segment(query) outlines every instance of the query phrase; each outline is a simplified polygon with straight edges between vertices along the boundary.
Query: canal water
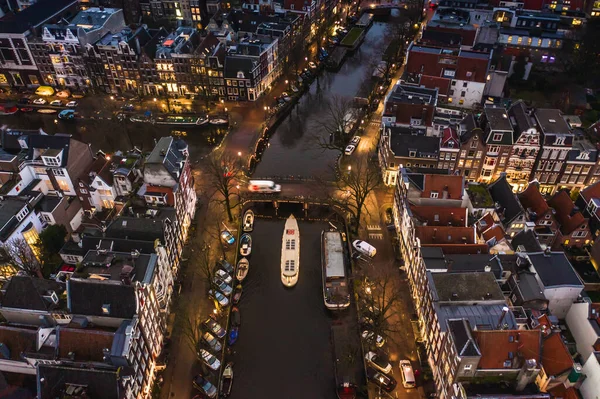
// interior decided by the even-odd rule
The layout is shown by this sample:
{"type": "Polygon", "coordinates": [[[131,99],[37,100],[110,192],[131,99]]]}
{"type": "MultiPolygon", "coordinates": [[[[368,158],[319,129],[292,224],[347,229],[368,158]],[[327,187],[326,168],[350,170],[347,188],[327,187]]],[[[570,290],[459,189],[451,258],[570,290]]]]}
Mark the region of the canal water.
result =
{"type": "MultiPolygon", "coordinates": [[[[226,360],[234,362],[234,380],[231,399],[251,398],[322,399],[335,399],[334,360],[330,329],[333,319],[347,323],[357,322],[355,307],[334,315],[327,311],[323,302],[320,251],[320,233],[331,226],[325,222],[314,222],[298,221],[300,233],[300,267],[298,284],[289,290],[281,284],[280,271],[281,238],[284,230],[285,220],[258,218],[254,224],[252,252],[248,276],[243,284],[243,293],[239,306],[242,321],[238,343],[233,346],[234,354],[226,360]]],[[[302,214],[301,209],[296,209],[296,214],[302,214]]],[[[365,381],[356,381],[362,386],[365,381]]],[[[363,363],[359,359],[359,368],[363,363]]]]}
{"type": "Polygon", "coordinates": [[[0,116],[0,126],[4,125],[13,129],[40,129],[49,134],[61,133],[70,134],[74,138],[90,144],[94,152],[101,150],[106,152],[123,151],[129,150],[135,146],[143,151],[151,151],[157,139],[180,132],[189,146],[190,152],[195,157],[201,156],[209,151],[212,146],[220,141],[219,135],[224,132],[211,126],[200,127],[194,126],[171,126],[143,123],[121,122],[115,119],[92,119],[69,121],[58,120],[57,114],[50,115],[32,112],[26,114],[18,113],[8,116],[0,116]]]}
{"type": "Polygon", "coordinates": [[[300,176],[304,177],[317,176],[330,178],[334,176],[333,166],[340,151],[322,149],[319,145],[317,136],[329,137],[320,127],[318,123],[328,117],[327,107],[329,102],[336,97],[355,98],[365,79],[371,79],[373,63],[379,61],[388,42],[386,32],[387,23],[375,22],[367,33],[363,43],[352,55],[347,57],[339,72],[324,71],[312,84],[309,90],[273,134],[259,164],[257,165],[254,177],[300,176]]]}

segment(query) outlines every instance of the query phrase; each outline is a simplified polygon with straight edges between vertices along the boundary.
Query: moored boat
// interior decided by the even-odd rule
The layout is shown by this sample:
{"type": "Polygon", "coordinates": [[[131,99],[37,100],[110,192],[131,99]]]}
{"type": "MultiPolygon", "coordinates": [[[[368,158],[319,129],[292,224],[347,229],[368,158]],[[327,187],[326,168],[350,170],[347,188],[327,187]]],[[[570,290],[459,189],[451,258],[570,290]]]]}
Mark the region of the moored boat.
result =
{"type": "Polygon", "coordinates": [[[342,237],[340,233],[336,231],[323,231],[321,239],[322,261],[322,276],[324,303],[327,308],[332,310],[336,310],[348,308],[350,304],[350,293],[347,279],[342,237]]]}
{"type": "Polygon", "coordinates": [[[238,263],[237,268],[236,275],[237,281],[241,282],[245,279],[249,270],[249,262],[246,258],[242,258],[238,263]]]}
{"type": "Polygon", "coordinates": [[[231,325],[235,327],[237,326],[237,327],[241,326],[241,315],[238,307],[233,307],[231,311],[230,320],[231,318],[231,325]]]}
{"type": "Polygon", "coordinates": [[[230,395],[231,390],[233,381],[233,363],[231,362],[226,365],[226,366],[223,372],[221,380],[220,390],[220,394],[222,397],[226,397],[230,395]]]}
{"type": "Polygon", "coordinates": [[[228,337],[228,345],[230,346],[234,345],[237,341],[239,336],[239,326],[233,326],[230,331],[228,337]]]}
{"type": "Polygon", "coordinates": [[[252,246],[252,239],[250,234],[246,233],[245,233],[241,236],[240,241],[240,254],[243,256],[248,256],[251,254],[252,246]]]}
{"type": "Polygon", "coordinates": [[[242,284],[239,284],[235,287],[232,298],[232,302],[234,305],[238,304],[241,298],[243,290],[242,284]]]}
{"type": "Polygon", "coordinates": [[[229,122],[227,119],[223,118],[213,118],[209,120],[209,123],[213,125],[225,125],[229,123],[229,122]]]}
{"type": "Polygon", "coordinates": [[[281,263],[281,279],[283,284],[287,287],[291,287],[297,284],[299,275],[300,259],[300,235],[297,221],[293,215],[290,215],[285,224],[282,240],[281,263]]]}
{"type": "Polygon", "coordinates": [[[243,231],[246,232],[251,232],[253,231],[254,219],[254,214],[252,210],[248,210],[244,213],[243,222],[243,231]]]}

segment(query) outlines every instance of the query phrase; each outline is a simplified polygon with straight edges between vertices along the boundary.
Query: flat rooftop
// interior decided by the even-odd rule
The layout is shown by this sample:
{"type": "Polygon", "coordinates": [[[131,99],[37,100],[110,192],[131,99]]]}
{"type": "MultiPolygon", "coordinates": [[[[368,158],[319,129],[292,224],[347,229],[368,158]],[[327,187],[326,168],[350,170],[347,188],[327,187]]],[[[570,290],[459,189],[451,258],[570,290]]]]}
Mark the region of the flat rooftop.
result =
{"type": "Polygon", "coordinates": [[[503,301],[504,297],[496,280],[496,278],[492,272],[486,272],[476,273],[467,272],[463,273],[432,273],[432,277],[439,302],[487,301],[503,301]]]}

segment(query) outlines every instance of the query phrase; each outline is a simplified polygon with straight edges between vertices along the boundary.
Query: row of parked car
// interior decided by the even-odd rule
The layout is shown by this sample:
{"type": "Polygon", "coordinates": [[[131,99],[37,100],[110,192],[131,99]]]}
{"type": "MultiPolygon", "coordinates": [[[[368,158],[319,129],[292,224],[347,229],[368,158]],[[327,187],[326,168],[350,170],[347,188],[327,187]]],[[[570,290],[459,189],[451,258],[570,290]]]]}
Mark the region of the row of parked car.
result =
{"type": "MultiPolygon", "coordinates": [[[[217,354],[221,353],[227,333],[226,330],[212,315],[201,324],[202,334],[197,352],[197,356],[207,368],[213,371],[220,372],[222,365],[217,354]]],[[[234,267],[224,259],[218,262],[213,278],[214,289],[209,290],[209,296],[216,301],[222,306],[227,306],[231,303],[229,299],[233,292],[232,284],[233,282],[234,267]]],[[[219,390],[217,386],[211,382],[209,376],[201,373],[195,376],[192,381],[194,388],[209,398],[215,398],[219,395],[219,390]]]]}

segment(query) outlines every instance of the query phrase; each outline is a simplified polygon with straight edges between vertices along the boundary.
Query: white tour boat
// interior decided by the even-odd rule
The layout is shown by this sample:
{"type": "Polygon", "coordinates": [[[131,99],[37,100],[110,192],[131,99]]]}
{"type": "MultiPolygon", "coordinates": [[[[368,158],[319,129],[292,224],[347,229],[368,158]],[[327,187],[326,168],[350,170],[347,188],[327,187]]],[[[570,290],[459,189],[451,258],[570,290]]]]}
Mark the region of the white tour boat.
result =
{"type": "Polygon", "coordinates": [[[281,279],[283,284],[287,287],[292,287],[297,283],[299,275],[300,257],[300,235],[297,221],[292,214],[287,220],[285,224],[282,240],[281,271],[281,279]]]}

